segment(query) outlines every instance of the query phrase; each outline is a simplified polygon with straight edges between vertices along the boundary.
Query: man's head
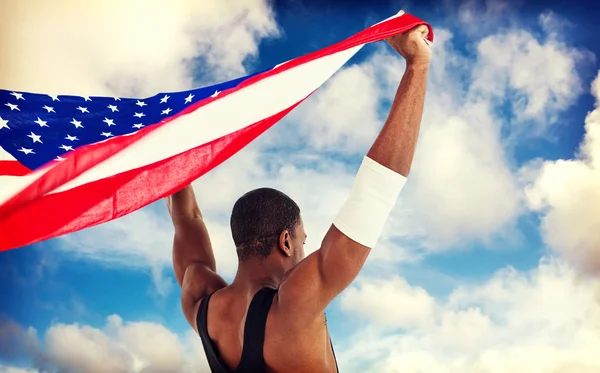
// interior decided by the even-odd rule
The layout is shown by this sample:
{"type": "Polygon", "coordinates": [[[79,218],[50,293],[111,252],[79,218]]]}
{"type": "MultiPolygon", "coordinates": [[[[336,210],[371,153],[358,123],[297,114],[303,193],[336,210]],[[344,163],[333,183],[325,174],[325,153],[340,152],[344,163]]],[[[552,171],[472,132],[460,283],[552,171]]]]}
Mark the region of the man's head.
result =
{"type": "Polygon", "coordinates": [[[283,193],[271,188],[259,188],[251,191],[243,195],[234,205],[230,222],[233,238],[240,261],[244,261],[250,258],[267,258],[273,256],[292,266],[304,258],[304,251],[303,247],[306,236],[303,226],[298,205],[289,197],[283,193]]]}

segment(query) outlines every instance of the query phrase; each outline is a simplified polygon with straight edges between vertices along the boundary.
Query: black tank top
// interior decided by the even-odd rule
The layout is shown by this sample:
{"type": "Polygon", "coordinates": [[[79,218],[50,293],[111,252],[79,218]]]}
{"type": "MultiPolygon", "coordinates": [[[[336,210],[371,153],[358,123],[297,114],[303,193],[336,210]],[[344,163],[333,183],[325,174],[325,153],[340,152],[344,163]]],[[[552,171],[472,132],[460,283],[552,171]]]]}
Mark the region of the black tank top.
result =
{"type": "MultiPolygon", "coordinates": [[[[270,288],[263,288],[256,293],[251,302],[248,311],[244,328],[244,336],[242,353],[240,362],[233,372],[231,371],[223,361],[216,347],[209,336],[207,328],[207,313],[209,301],[213,293],[204,298],[201,302],[196,319],[197,327],[207,358],[212,373],[265,373],[266,367],[263,355],[263,350],[267,317],[274,297],[277,293],[277,290],[270,288]]],[[[335,359],[335,355],[332,344],[332,351],[335,359]]],[[[338,369],[336,360],[336,370],[338,369]]]]}

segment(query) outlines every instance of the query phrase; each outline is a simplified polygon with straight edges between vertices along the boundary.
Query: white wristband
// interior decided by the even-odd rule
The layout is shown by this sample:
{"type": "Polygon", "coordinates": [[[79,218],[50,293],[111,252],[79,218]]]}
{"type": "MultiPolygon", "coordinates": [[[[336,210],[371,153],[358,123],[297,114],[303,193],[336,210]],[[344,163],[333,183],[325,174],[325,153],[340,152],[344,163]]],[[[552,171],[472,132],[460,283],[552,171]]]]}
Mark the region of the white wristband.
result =
{"type": "Polygon", "coordinates": [[[350,195],[334,220],[334,225],[345,235],[354,241],[370,248],[374,247],[382,232],[388,217],[400,193],[406,182],[406,177],[387,168],[365,156],[358,172],[350,195]]]}

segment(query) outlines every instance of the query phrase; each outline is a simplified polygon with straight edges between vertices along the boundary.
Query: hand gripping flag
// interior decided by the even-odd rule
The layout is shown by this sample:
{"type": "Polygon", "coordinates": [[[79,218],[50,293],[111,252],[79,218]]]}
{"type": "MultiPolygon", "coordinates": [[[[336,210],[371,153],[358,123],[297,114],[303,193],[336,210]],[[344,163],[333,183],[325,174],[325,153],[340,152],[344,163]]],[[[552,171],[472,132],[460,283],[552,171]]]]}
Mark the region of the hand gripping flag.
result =
{"type": "MultiPolygon", "coordinates": [[[[217,85],[175,93],[163,93],[144,99],[50,95],[0,90],[0,251],[19,247],[80,230],[123,216],[175,192],[220,164],[272,126],[304,100],[338,70],[367,43],[376,42],[426,22],[402,12],[341,42],[258,73],[217,85]]],[[[428,40],[433,41],[431,26],[429,31],[428,40]]]]}

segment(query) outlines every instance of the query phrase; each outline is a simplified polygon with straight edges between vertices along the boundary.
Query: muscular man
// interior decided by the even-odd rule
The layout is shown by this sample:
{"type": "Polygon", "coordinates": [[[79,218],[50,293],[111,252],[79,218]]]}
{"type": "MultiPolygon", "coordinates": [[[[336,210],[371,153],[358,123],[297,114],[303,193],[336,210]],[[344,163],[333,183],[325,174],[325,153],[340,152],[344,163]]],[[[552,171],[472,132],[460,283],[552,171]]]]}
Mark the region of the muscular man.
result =
{"type": "Polygon", "coordinates": [[[406,68],[386,122],[360,167],[351,194],[325,236],[319,249],[304,259],[303,247],[306,236],[298,206],[286,195],[273,189],[263,188],[247,192],[234,205],[230,223],[239,261],[238,271],[232,283],[228,284],[217,273],[211,243],[191,186],[187,187],[168,198],[167,203],[175,229],[173,256],[175,276],[182,289],[182,308],[187,321],[200,336],[213,373],[311,372],[337,372],[337,365],[325,321],[325,309],[357,276],[379,236],[410,170],[421,121],[431,50],[425,39],[429,28],[420,26],[410,31],[392,37],[386,41],[406,60],[406,68]]]}

